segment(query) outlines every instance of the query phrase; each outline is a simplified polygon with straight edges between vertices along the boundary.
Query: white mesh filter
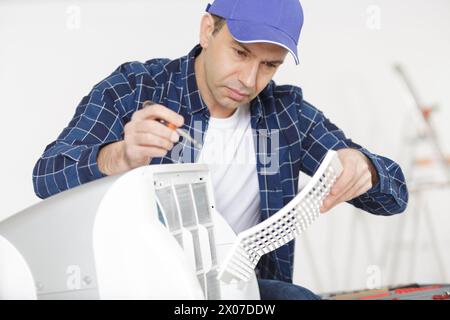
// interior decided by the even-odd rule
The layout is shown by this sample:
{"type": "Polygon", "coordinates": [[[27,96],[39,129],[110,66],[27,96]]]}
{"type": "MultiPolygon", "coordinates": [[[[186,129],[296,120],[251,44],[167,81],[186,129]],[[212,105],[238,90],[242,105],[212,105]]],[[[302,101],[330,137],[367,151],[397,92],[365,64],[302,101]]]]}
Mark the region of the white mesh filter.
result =
{"type": "Polygon", "coordinates": [[[257,225],[238,234],[237,238],[225,261],[220,267],[218,277],[220,280],[228,283],[235,279],[239,281],[248,281],[254,272],[253,271],[261,256],[277,249],[292,240],[301,233],[314,221],[320,216],[320,207],[326,197],[329,193],[332,186],[342,171],[342,167],[340,163],[336,152],[331,150],[327,154],[314,176],[299,194],[277,213],[257,225]]]}

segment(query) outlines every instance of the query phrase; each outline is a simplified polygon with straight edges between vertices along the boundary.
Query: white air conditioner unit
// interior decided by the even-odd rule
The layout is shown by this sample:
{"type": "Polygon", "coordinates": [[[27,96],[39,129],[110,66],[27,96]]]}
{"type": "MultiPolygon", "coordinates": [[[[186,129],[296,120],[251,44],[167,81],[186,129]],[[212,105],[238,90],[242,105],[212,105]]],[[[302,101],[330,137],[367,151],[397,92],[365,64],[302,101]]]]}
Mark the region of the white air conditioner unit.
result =
{"type": "Polygon", "coordinates": [[[51,197],[20,212],[0,223],[0,299],[260,299],[256,277],[253,271],[250,281],[223,282],[217,279],[218,266],[222,264],[236,239],[236,235],[215,208],[211,179],[206,164],[171,164],[141,167],[124,174],[105,178],[79,186],[51,197]]]}

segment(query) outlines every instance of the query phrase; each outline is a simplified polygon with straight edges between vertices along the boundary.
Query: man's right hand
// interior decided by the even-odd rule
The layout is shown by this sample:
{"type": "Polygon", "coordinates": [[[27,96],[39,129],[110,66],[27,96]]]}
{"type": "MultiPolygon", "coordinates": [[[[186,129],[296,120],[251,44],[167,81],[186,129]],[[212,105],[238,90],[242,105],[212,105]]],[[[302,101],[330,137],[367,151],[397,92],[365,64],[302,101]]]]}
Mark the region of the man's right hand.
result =
{"type": "Polygon", "coordinates": [[[173,149],[174,143],[178,142],[180,137],[175,130],[169,128],[159,121],[164,120],[169,123],[173,124],[177,127],[181,127],[184,122],[183,117],[177,113],[162,105],[158,104],[147,105],[147,106],[133,113],[131,120],[124,126],[124,139],[120,141],[106,145],[100,149],[97,160],[98,166],[101,172],[108,175],[122,173],[138,167],[149,164],[152,158],[165,156],[169,150],[173,149]]]}

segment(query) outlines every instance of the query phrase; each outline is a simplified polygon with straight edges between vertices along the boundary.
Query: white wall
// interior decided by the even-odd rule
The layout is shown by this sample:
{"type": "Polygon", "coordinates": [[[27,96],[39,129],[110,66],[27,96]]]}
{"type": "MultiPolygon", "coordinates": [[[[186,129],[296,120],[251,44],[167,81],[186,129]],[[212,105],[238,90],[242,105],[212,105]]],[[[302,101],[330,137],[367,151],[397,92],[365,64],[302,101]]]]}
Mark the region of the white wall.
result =
{"type": "MultiPolygon", "coordinates": [[[[0,2],[0,93],[2,152],[0,171],[0,220],[38,201],[33,192],[31,177],[33,166],[47,144],[53,141],[70,120],[79,101],[97,83],[125,61],[138,60],[143,61],[157,57],[175,58],[185,54],[197,43],[199,20],[207,2],[190,0],[80,1],[4,1],[0,2]]],[[[449,127],[450,92],[447,88],[450,81],[450,2],[446,0],[341,0],[303,0],[305,23],[299,48],[301,64],[298,68],[289,60],[276,77],[277,82],[301,85],[307,100],[320,108],[353,139],[377,153],[391,157],[405,166],[408,162],[403,136],[404,131],[412,132],[414,113],[401,83],[392,71],[392,64],[399,61],[406,67],[425,102],[439,104],[440,109],[433,120],[438,127],[442,145],[450,153],[449,127]]],[[[449,204],[444,199],[450,195],[450,190],[428,192],[425,198],[431,201],[430,214],[423,214],[416,230],[417,214],[413,213],[414,195],[407,213],[400,217],[382,218],[351,210],[351,206],[343,205],[321,219],[298,241],[294,281],[319,292],[365,288],[380,279],[380,285],[414,282],[450,282],[450,254],[444,249],[449,241],[449,204]],[[396,240],[397,224],[406,228],[396,240]],[[435,230],[431,231],[425,219],[432,219],[435,230]],[[396,275],[393,265],[399,268],[396,275]]]]}

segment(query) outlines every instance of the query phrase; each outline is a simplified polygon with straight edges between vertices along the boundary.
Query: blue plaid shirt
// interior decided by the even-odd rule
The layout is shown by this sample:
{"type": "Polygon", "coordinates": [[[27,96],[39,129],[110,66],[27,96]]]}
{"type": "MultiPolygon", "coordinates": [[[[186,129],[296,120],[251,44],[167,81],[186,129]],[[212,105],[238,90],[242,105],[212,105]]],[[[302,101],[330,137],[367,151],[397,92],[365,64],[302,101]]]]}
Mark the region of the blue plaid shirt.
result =
{"type": "MultiPolygon", "coordinates": [[[[41,199],[105,176],[98,170],[97,155],[102,146],[123,139],[124,125],[130,120],[133,113],[140,108],[145,100],[152,100],[181,114],[185,120],[184,128],[197,139],[202,139],[207,127],[210,114],[199,92],[196,82],[194,66],[195,57],[200,53],[201,47],[197,45],[188,55],[175,60],[163,59],[153,59],[145,63],[133,62],[123,64],[108,77],[96,85],[89,94],[82,99],[72,120],[55,141],[48,145],[36,164],[33,173],[34,191],[41,199]]],[[[379,182],[366,193],[350,201],[357,208],[379,215],[390,215],[404,211],[408,200],[408,193],[403,174],[398,164],[389,159],[372,153],[348,139],[343,132],[326,118],[323,113],[303,99],[301,88],[287,85],[280,86],[271,81],[263,91],[250,103],[251,125],[254,131],[258,178],[260,191],[261,221],[277,212],[296,195],[300,170],[312,176],[329,149],[354,148],[365,154],[373,163],[379,175],[379,182]],[[277,170],[273,170],[274,160],[277,170]]],[[[257,266],[258,277],[292,282],[294,251],[294,240],[263,257],[257,266]]],[[[180,156],[176,162],[195,161],[198,150],[181,140],[180,156]]],[[[153,158],[150,164],[173,163],[174,159],[168,154],[164,158],[153,158]]]]}

